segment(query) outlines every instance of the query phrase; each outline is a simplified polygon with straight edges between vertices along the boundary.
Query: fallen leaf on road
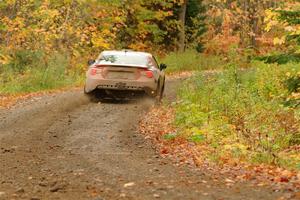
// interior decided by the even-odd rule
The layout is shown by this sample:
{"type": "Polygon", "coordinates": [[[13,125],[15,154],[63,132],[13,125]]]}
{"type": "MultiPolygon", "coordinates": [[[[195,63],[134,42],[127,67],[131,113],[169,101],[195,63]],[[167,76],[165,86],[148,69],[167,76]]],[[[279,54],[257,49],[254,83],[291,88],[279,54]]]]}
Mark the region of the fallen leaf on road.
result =
{"type": "Polygon", "coordinates": [[[125,184],[124,183],[124,188],[131,187],[135,185],[135,183],[134,182],[130,182],[125,184]]]}
{"type": "Polygon", "coordinates": [[[225,181],[227,183],[234,183],[236,182],[230,179],[226,178],[225,181]]]}

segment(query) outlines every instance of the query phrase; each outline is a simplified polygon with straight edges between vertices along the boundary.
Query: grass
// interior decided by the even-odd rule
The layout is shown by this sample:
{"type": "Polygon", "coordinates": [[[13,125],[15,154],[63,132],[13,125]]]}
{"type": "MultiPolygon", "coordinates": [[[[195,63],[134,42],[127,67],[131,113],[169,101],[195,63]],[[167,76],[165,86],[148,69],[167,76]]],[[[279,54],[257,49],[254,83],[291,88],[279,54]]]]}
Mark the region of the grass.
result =
{"type": "Polygon", "coordinates": [[[300,153],[295,146],[300,145],[300,111],[299,102],[300,64],[291,63],[286,65],[266,64],[259,62],[252,63],[252,68],[245,70],[239,70],[234,62],[226,64],[224,71],[213,75],[206,75],[199,73],[185,82],[184,86],[180,89],[178,102],[175,106],[176,112],[176,118],[175,123],[188,140],[191,138],[201,138],[201,145],[204,143],[211,148],[208,157],[215,161],[228,160],[234,160],[258,163],[266,163],[289,168],[296,169],[300,167],[300,153]]]}
{"type": "Polygon", "coordinates": [[[192,71],[211,70],[222,69],[225,63],[220,57],[201,54],[196,52],[196,51],[191,50],[187,50],[187,51],[183,53],[179,53],[175,52],[169,54],[165,57],[159,60],[163,63],[164,63],[168,65],[167,72],[169,74],[186,71],[192,71]]]}
{"type": "Polygon", "coordinates": [[[30,52],[26,51],[17,53],[14,61],[6,65],[2,66],[0,73],[0,93],[8,95],[15,94],[35,92],[60,88],[70,86],[76,85],[82,82],[83,75],[80,70],[70,69],[70,61],[66,55],[62,54],[55,54],[45,60],[43,58],[43,54],[39,52],[30,52]]]}

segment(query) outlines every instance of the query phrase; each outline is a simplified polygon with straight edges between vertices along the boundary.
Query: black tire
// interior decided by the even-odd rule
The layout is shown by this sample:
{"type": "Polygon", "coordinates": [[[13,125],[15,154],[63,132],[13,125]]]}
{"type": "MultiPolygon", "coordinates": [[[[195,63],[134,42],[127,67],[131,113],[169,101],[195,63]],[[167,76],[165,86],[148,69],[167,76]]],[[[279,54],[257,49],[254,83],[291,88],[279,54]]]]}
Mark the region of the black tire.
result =
{"type": "Polygon", "coordinates": [[[94,93],[93,92],[89,92],[89,93],[85,91],[85,88],[84,90],[84,94],[90,102],[95,102],[96,98],[94,93]]]}
{"type": "Polygon", "coordinates": [[[99,91],[101,90],[96,89],[90,92],[86,92],[85,87],[84,88],[84,92],[85,96],[89,99],[90,102],[95,102],[93,103],[101,101],[103,98],[104,91],[99,91]]]}
{"type": "Polygon", "coordinates": [[[159,88],[160,88],[159,86],[155,97],[155,103],[158,105],[160,105],[162,101],[164,92],[165,82],[160,90],[159,88]]]}
{"type": "Polygon", "coordinates": [[[159,97],[159,101],[162,101],[164,93],[165,85],[165,83],[164,83],[160,92],[159,97]]]}

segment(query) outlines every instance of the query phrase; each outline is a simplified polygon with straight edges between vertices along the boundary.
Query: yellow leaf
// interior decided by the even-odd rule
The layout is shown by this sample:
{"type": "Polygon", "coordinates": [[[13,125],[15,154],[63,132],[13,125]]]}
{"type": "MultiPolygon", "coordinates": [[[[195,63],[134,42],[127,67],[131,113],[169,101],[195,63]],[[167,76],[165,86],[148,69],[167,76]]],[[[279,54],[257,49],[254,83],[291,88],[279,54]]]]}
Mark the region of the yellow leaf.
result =
{"type": "Polygon", "coordinates": [[[274,45],[281,45],[285,43],[286,37],[284,36],[280,38],[277,37],[275,38],[274,39],[273,41],[274,45]]]}

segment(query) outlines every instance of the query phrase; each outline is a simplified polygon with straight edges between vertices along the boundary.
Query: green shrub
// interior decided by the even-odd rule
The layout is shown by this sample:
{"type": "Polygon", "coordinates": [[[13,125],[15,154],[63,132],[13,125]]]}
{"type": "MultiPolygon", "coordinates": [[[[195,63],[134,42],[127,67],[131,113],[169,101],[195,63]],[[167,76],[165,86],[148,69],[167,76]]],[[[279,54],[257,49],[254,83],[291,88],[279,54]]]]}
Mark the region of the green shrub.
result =
{"type": "Polygon", "coordinates": [[[30,52],[23,52],[16,54],[15,59],[13,62],[3,66],[2,72],[0,75],[0,93],[8,94],[21,93],[33,92],[58,88],[79,83],[81,80],[81,73],[74,71],[72,73],[68,71],[68,67],[70,62],[67,56],[63,54],[54,54],[46,59],[42,56],[43,54],[39,52],[34,53],[30,52]]]}
{"type": "Polygon", "coordinates": [[[270,64],[275,63],[280,64],[295,63],[299,63],[300,61],[300,54],[290,53],[287,53],[283,54],[277,54],[266,56],[262,56],[255,58],[260,61],[264,61],[266,63],[270,64]]]}
{"type": "Polygon", "coordinates": [[[175,105],[176,111],[176,118],[175,123],[183,132],[188,133],[190,129],[194,127],[200,130],[204,134],[205,140],[211,147],[216,155],[238,157],[249,161],[270,163],[280,165],[286,165],[285,160],[289,160],[295,165],[287,167],[295,167],[300,161],[300,155],[295,157],[283,153],[293,145],[299,145],[300,123],[300,108],[285,105],[290,93],[289,85],[296,85],[294,84],[287,84],[287,73],[300,71],[300,64],[290,64],[279,66],[275,64],[265,64],[261,62],[254,62],[251,69],[243,70],[239,70],[234,63],[229,63],[226,70],[208,76],[204,74],[200,73],[186,81],[184,85],[179,92],[179,102],[175,105]]]}
{"type": "Polygon", "coordinates": [[[23,73],[27,68],[32,67],[38,67],[39,65],[39,64],[43,63],[44,53],[41,51],[22,50],[21,50],[14,52],[13,56],[11,60],[12,60],[8,65],[7,67],[12,68],[12,70],[16,72],[23,73]]]}
{"type": "Polygon", "coordinates": [[[174,140],[178,135],[175,133],[168,133],[170,134],[166,134],[162,137],[166,140],[174,140]]]}
{"type": "Polygon", "coordinates": [[[162,59],[161,60],[162,63],[168,64],[167,73],[181,72],[184,71],[194,71],[205,70],[222,69],[225,63],[220,57],[207,55],[198,53],[198,52],[191,50],[187,50],[186,52],[182,53],[171,53],[162,59]]]}

